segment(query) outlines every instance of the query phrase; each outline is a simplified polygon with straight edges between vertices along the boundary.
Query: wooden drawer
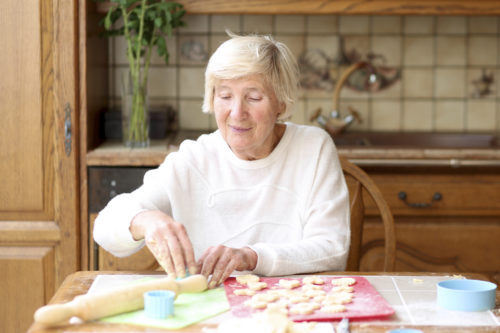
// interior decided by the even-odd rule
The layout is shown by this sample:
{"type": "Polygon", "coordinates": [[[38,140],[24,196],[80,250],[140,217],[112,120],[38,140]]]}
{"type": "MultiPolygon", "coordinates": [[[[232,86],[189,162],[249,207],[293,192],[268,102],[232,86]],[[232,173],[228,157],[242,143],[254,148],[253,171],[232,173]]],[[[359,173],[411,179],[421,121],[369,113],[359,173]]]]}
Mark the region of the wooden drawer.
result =
{"type": "MultiPolygon", "coordinates": [[[[389,205],[394,216],[443,215],[467,215],[488,216],[500,214],[500,176],[492,175],[472,175],[394,174],[369,174],[378,186],[389,205]],[[400,198],[402,192],[406,194],[406,202],[400,198]],[[440,194],[440,199],[432,201],[435,194],[440,194]]],[[[368,215],[378,215],[373,202],[365,195],[365,202],[368,215]]]]}

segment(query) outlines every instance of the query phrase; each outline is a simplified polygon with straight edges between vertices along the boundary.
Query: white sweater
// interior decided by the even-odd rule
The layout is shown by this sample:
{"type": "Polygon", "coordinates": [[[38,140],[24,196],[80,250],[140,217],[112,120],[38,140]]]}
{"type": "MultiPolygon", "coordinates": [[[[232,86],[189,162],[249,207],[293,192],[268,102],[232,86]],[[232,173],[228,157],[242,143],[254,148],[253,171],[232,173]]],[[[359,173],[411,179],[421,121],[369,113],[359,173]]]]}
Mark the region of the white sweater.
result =
{"type": "Polygon", "coordinates": [[[178,152],[169,154],[159,168],[147,172],[142,186],[129,194],[122,194],[112,199],[96,218],[94,229],[94,238],[103,248],[117,256],[129,256],[144,246],[144,241],[134,241],[129,230],[131,219],[142,210],[159,209],[172,216],[175,220],[184,224],[193,245],[196,259],[200,256],[207,247],[220,244],[237,248],[248,246],[256,252],[259,257],[254,274],[271,276],[344,269],[348,254],[350,235],[349,200],[348,192],[333,141],[326,132],[319,128],[286,123],[286,130],[282,138],[271,154],[263,159],[251,161],[241,160],[234,155],[218,131],[201,137],[196,141],[187,140],[182,143],[178,152]]]}

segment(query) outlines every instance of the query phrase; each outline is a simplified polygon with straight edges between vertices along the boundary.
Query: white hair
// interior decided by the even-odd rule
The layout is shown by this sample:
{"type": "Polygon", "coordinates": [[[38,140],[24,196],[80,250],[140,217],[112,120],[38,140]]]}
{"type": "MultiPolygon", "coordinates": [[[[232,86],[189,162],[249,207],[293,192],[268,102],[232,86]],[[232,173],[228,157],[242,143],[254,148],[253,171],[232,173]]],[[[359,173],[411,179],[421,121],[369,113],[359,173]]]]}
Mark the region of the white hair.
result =
{"type": "Polygon", "coordinates": [[[295,58],[287,46],[277,41],[271,36],[250,35],[246,36],[240,36],[227,32],[231,38],[220,45],[210,58],[205,73],[205,88],[204,99],[202,108],[203,112],[210,113],[214,112],[214,93],[215,85],[221,80],[235,79],[254,74],[261,74],[274,90],[275,95],[279,103],[285,105],[284,110],[277,119],[284,120],[292,115],[299,87],[299,69],[295,58]]]}

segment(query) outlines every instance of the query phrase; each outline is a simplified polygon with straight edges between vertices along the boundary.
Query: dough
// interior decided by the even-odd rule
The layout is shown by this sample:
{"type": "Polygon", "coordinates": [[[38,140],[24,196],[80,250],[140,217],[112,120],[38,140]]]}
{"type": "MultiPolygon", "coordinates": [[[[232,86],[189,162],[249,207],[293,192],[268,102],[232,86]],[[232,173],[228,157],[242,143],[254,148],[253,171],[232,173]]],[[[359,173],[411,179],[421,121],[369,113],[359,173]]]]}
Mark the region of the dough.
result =
{"type": "Polygon", "coordinates": [[[348,286],[352,285],[356,283],[356,280],[353,278],[337,278],[331,280],[332,285],[341,286],[348,286]]]}
{"type": "Polygon", "coordinates": [[[267,283],[258,281],[257,282],[251,281],[247,283],[248,288],[252,290],[261,290],[267,287],[267,283]]]}
{"type": "Polygon", "coordinates": [[[325,283],[323,279],[317,276],[307,276],[309,277],[304,277],[302,280],[303,283],[306,284],[322,285],[325,283]]]}
{"type": "Polygon", "coordinates": [[[236,277],[236,281],[241,284],[247,284],[250,282],[258,282],[260,279],[257,275],[249,274],[245,275],[240,275],[236,277]]]}
{"type": "Polygon", "coordinates": [[[317,296],[323,296],[327,293],[323,290],[309,290],[304,292],[304,295],[310,298],[313,298],[317,296]]]}
{"type": "Polygon", "coordinates": [[[232,293],[238,296],[252,296],[256,294],[255,290],[247,289],[235,289],[232,293]]]}
{"type": "Polygon", "coordinates": [[[245,301],[245,305],[250,307],[254,309],[263,309],[267,307],[268,302],[262,301],[257,301],[253,299],[252,299],[245,301]]]}
{"type": "Polygon", "coordinates": [[[353,287],[347,286],[336,286],[331,289],[331,292],[343,292],[352,293],[353,291],[353,287]]]}
{"type": "Polygon", "coordinates": [[[280,286],[287,289],[291,289],[299,287],[301,284],[299,280],[294,280],[280,279],[279,282],[279,286],[280,286]]]}
{"type": "Polygon", "coordinates": [[[301,289],[303,290],[301,291],[318,290],[323,290],[323,287],[319,285],[310,284],[307,284],[303,285],[301,289]]]}
{"type": "Polygon", "coordinates": [[[290,314],[298,314],[302,315],[311,314],[315,311],[317,307],[315,304],[311,303],[298,303],[291,307],[290,311],[290,314]]]}
{"type": "Polygon", "coordinates": [[[328,294],[323,301],[322,304],[326,305],[337,304],[344,304],[352,302],[352,294],[348,293],[335,293],[331,294],[328,294]]]}

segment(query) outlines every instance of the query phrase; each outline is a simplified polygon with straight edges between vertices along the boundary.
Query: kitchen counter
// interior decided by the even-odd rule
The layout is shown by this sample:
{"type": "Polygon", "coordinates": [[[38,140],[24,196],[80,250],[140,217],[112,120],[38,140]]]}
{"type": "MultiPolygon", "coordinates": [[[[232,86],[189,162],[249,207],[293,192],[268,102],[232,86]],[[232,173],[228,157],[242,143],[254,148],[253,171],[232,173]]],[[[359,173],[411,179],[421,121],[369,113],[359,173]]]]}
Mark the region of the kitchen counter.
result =
{"type": "MultiPolygon", "coordinates": [[[[485,166],[500,167],[500,147],[482,148],[421,148],[408,146],[404,147],[357,147],[337,145],[338,152],[360,166],[449,166],[453,167],[468,166],[485,166]]],[[[184,130],[170,135],[167,139],[152,141],[150,147],[133,149],[125,147],[121,142],[107,142],[93,150],[89,151],[86,157],[88,166],[157,166],[162,162],[168,153],[176,151],[180,143],[186,139],[195,139],[204,132],[198,131],[188,131],[184,130]]]]}

